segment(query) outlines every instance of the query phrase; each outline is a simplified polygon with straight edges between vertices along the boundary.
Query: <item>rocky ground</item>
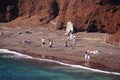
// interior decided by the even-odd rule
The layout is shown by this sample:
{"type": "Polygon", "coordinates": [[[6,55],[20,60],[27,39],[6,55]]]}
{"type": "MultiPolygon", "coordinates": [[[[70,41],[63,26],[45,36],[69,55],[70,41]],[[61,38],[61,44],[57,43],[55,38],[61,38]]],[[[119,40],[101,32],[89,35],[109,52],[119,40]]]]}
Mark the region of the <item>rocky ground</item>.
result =
{"type": "Polygon", "coordinates": [[[107,34],[103,33],[93,33],[79,32],[74,34],[76,37],[76,44],[74,47],[74,48],[70,46],[71,47],[64,47],[66,41],[67,42],[71,45],[72,41],[68,39],[68,37],[64,35],[65,31],[57,31],[51,30],[47,28],[41,27],[25,27],[24,25],[24,28],[19,26],[14,28],[6,27],[3,24],[0,28],[0,32],[3,32],[3,35],[0,35],[0,48],[4,49],[5,48],[12,50],[13,50],[36,57],[52,59],[68,63],[82,65],[94,68],[97,68],[105,70],[114,71],[120,72],[120,48],[118,47],[112,46],[105,43],[105,39],[107,34]],[[85,65],[84,58],[84,52],[88,50],[92,50],[90,51],[98,50],[101,52],[98,54],[94,54],[92,53],[90,54],[91,58],[89,65],[85,65]],[[49,46],[48,40],[49,38],[53,40],[53,48],[49,48],[48,44],[49,46]],[[45,37],[46,44],[44,45],[43,46],[41,40],[43,36],[44,37],[45,37]],[[32,33],[27,33],[24,31],[28,30],[32,33]],[[27,40],[30,40],[30,43],[26,43],[27,40]]]}

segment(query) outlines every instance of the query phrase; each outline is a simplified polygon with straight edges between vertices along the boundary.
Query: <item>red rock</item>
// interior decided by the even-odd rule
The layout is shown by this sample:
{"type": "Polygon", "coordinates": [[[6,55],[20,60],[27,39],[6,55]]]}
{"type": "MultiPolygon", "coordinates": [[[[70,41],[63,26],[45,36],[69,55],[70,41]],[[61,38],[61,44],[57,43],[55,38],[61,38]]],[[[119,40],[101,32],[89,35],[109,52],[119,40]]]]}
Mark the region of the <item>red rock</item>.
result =
{"type": "MultiPolygon", "coordinates": [[[[106,32],[111,34],[120,35],[118,34],[120,30],[118,30],[120,26],[120,0],[30,0],[0,0],[0,22],[8,22],[13,21],[9,24],[16,26],[14,25],[24,25],[37,26],[46,24],[54,27],[50,27],[50,28],[63,29],[66,27],[66,23],[71,20],[74,24],[76,32],[77,31],[97,32],[106,32]]],[[[117,40],[119,39],[116,35],[117,40]]]]}

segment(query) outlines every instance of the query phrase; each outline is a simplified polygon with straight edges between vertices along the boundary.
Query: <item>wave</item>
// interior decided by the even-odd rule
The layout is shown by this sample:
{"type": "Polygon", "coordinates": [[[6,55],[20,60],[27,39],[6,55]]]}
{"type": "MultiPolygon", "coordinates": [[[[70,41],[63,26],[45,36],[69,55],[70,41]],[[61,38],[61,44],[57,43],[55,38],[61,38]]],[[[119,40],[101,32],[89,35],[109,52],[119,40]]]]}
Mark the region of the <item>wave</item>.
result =
{"type": "Polygon", "coordinates": [[[21,58],[33,58],[30,56],[26,55],[13,51],[11,51],[7,49],[0,49],[0,56],[1,54],[4,58],[4,54],[6,58],[6,56],[10,57],[21,58]]]}
{"type": "Polygon", "coordinates": [[[84,66],[78,65],[69,64],[58,61],[47,59],[35,58],[31,56],[23,54],[13,51],[11,51],[7,49],[0,49],[0,56],[1,54],[6,55],[4,54],[8,55],[8,56],[8,57],[19,58],[24,58],[37,60],[51,62],[56,63],[62,65],[76,68],[79,68],[92,71],[96,72],[109,74],[116,75],[120,75],[120,73],[116,72],[113,72],[105,71],[97,69],[89,68],[84,66]],[[11,54],[13,55],[11,56],[9,56],[10,53],[11,54]]]}

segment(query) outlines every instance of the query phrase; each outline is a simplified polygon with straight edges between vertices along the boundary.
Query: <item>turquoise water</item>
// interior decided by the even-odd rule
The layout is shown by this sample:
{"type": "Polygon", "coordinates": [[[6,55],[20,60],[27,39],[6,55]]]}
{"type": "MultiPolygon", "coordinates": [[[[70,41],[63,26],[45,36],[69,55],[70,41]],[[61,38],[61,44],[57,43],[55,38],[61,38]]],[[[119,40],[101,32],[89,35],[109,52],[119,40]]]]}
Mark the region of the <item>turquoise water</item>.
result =
{"type": "Polygon", "coordinates": [[[89,71],[83,70],[78,69],[65,66],[62,66],[54,63],[38,61],[34,60],[18,59],[6,58],[2,58],[1,56],[0,61],[0,80],[120,80],[120,76],[111,75],[98,73],[94,73],[89,71]]]}
{"type": "Polygon", "coordinates": [[[75,68],[70,67],[61,65],[55,63],[43,61],[40,61],[32,59],[17,58],[3,57],[1,55],[0,60],[0,80],[120,80],[120,76],[107,74],[100,73],[96,73],[91,71],[75,68]]]}

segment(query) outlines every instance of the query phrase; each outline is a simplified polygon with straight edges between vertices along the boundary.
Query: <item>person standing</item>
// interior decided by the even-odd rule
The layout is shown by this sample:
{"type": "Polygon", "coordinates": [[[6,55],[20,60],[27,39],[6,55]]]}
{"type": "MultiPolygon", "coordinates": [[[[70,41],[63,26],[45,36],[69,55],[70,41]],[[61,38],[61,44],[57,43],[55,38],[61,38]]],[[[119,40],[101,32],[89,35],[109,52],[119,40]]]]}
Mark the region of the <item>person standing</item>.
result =
{"type": "Polygon", "coordinates": [[[73,38],[72,43],[74,46],[76,43],[76,42],[75,38],[73,38]]]}
{"type": "Polygon", "coordinates": [[[89,63],[90,61],[90,56],[87,51],[86,51],[84,55],[85,59],[85,63],[89,63]]]}
{"type": "Polygon", "coordinates": [[[73,35],[71,29],[68,34],[68,39],[72,39],[73,35]]]}
{"type": "Polygon", "coordinates": [[[90,61],[90,56],[91,55],[87,54],[87,63],[91,62],[90,61]]]}
{"type": "Polygon", "coordinates": [[[85,61],[86,64],[88,56],[87,50],[84,55],[85,61]]]}
{"type": "Polygon", "coordinates": [[[51,40],[49,40],[49,47],[52,48],[53,46],[53,41],[51,40]]]}
{"type": "Polygon", "coordinates": [[[42,44],[45,45],[45,38],[43,36],[42,40],[42,44]]]}

